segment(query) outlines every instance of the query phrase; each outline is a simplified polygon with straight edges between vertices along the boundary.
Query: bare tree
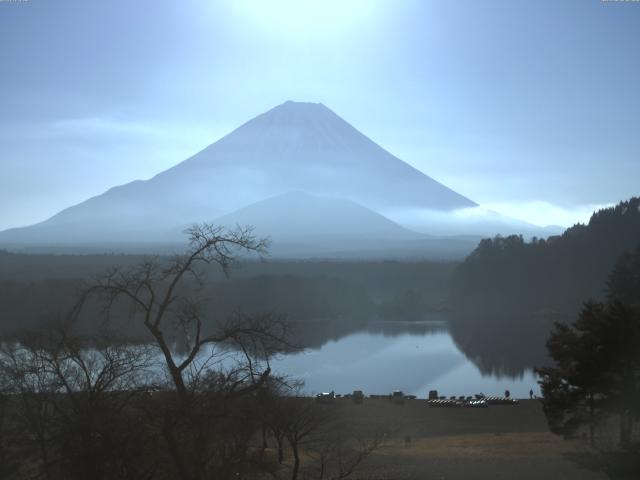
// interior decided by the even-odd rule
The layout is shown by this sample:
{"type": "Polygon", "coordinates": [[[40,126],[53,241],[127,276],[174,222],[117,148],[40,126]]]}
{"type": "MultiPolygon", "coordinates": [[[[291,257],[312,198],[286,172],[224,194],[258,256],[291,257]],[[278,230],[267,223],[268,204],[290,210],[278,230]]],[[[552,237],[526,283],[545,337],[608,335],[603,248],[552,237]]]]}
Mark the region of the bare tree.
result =
{"type": "Polygon", "coordinates": [[[36,467],[38,476],[49,480],[57,478],[135,478],[133,464],[128,458],[134,430],[126,419],[129,412],[125,411],[134,397],[142,391],[142,379],[151,367],[154,358],[149,347],[128,345],[111,336],[80,337],[72,333],[69,327],[23,338],[21,342],[4,346],[0,355],[0,368],[7,379],[16,402],[14,406],[15,442],[30,447],[23,452],[29,460],[22,463],[27,467],[36,467]]]}
{"type": "Polygon", "coordinates": [[[308,476],[321,480],[328,478],[339,480],[347,478],[353,474],[371,454],[383,445],[384,435],[378,431],[370,438],[346,435],[348,428],[343,425],[335,425],[330,429],[326,430],[311,448],[310,456],[315,457],[316,462],[310,470],[316,473],[308,476]]]}
{"type": "Polygon", "coordinates": [[[238,440],[236,449],[232,448],[228,437],[222,445],[215,440],[222,434],[245,432],[242,428],[228,428],[230,401],[245,397],[262,388],[271,373],[269,358],[275,353],[291,347],[287,341],[287,324],[283,319],[272,315],[249,315],[237,314],[220,324],[207,323],[202,306],[205,300],[197,295],[205,288],[206,266],[217,265],[226,275],[241,253],[265,254],[268,241],[254,236],[251,228],[238,228],[230,231],[207,224],[193,226],[189,230],[189,247],[186,253],[166,262],[154,257],[129,270],[113,269],[86,289],[75,313],[80,315],[83,305],[96,296],[103,301],[105,312],[110,315],[116,304],[127,303],[160,350],[169,378],[177,397],[177,404],[165,403],[161,429],[176,475],[185,480],[221,478],[229,464],[237,461],[247,449],[247,432],[238,440]],[[180,352],[175,347],[174,341],[179,335],[183,344],[180,352]]]}
{"type": "Polygon", "coordinates": [[[287,432],[292,419],[291,413],[289,410],[290,401],[284,399],[293,392],[299,392],[304,384],[300,381],[294,380],[284,377],[271,377],[264,387],[258,391],[258,400],[261,408],[260,417],[262,434],[263,450],[267,447],[267,435],[269,434],[276,442],[278,464],[283,464],[284,458],[285,441],[287,440],[287,432]]]}
{"type": "Polygon", "coordinates": [[[12,443],[17,447],[20,454],[36,467],[42,477],[48,480],[53,479],[52,464],[53,453],[52,434],[55,413],[52,407],[55,395],[59,388],[57,380],[45,374],[42,358],[38,351],[30,348],[30,343],[8,343],[3,345],[0,355],[0,369],[13,399],[13,405],[15,412],[12,436],[12,443]],[[18,434],[20,430],[28,432],[28,436],[23,437],[18,434]],[[32,452],[37,452],[36,459],[30,459],[32,452]]]}
{"type": "Polygon", "coordinates": [[[261,401],[264,406],[264,417],[269,430],[277,443],[279,464],[284,462],[284,440],[288,445],[292,455],[291,480],[306,479],[342,479],[350,477],[372,453],[383,445],[384,434],[374,431],[368,436],[360,436],[352,434],[353,426],[343,421],[339,405],[322,405],[308,397],[289,395],[297,391],[295,387],[289,388],[285,385],[281,388],[273,388],[265,392],[261,401]]]}
{"type": "Polygon", "coordinates": [[[189,397],[184,373],[192,366],[205,346],[233,341],[240,342],[244,339],[276,339],[271,324],[244,318],[242,322],[228,323],[209,335],[203,332],[204,323],[199,300],[192,290],[185,292],[179,288],[189,281],[195,281],[195,286],[202,287],[204,283],[202,265],[217,264],[226,275],[240,252],[265,253],[268,242],[264,239],[255,239],[251,228],[239,228],[228,232],[221,227],[205,224],[194,226],[187,230],[189,237],[189,248],[184,255],[177,256],[166,264],[155,258],[147,260],[136,267],[125,271],[113,269],[86,290],[78,306],[77,312],[92,295],[100,295],[105,302],[105,310],[109,313],[115,302],[122,299],[128,302],[135,313],[141,313],[143,325],[152,336],[161,351],[176,391],[183,400],[189,397]],[[178,331],[184,334],[186,355],[180,355],[172,348],[167,330],[174,334],[178,331]]]}
{"type": "Polygon", "coordinates": [[[293,463],[291,479],[297,480],[299,474],[301,462],[301,448],[306,442],[310,442],[323,426],[327,424],[330,418],[330,414],[328,410],[322,406],[317,404],[313,399],[301,397],[281,397],[281,403],[282,413],[281,418],[284,423],[283,428],[287,440],[291,448],[293,456],[293,463]]]}
{"type": "Polygon", "coordinates": [[[8,461],[9,459],[9,454],[8,450],[10,442],[7,421],[9,414],[9,399],[12,392],[8,379],[3,370],[0,362],[0,478],[8,477],[10,468],[8,461]]]}

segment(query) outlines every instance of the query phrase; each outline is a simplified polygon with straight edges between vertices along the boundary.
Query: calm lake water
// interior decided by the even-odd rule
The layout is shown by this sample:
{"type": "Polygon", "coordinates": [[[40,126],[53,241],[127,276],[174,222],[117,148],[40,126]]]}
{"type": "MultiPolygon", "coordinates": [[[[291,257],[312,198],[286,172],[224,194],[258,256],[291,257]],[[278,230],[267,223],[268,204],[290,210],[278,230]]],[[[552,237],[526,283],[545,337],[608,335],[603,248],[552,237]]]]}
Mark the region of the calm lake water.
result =
{"type": "Polygon", "coordinates": [[[337,393],[348,393],[359,388],[367,394],[387,394],[395,389],[424,398],[432,388],[438,390],[439,395],[471,395],[477,393],[502,395],[507,388],[515,398],[528,398],[530,388],[539,396],[539,389],[533,371],[526,371],[519,377],[484,375],[456,346],[446,328],[446,323],[427,322],[418,324],[412,323],[386,322],[373,325],[364,330],[325,343],[322,347],[280,357],[272,363],[274,373],[287,375],[305,381],[304,392],[311,394],[333,390],[337,393]]]}

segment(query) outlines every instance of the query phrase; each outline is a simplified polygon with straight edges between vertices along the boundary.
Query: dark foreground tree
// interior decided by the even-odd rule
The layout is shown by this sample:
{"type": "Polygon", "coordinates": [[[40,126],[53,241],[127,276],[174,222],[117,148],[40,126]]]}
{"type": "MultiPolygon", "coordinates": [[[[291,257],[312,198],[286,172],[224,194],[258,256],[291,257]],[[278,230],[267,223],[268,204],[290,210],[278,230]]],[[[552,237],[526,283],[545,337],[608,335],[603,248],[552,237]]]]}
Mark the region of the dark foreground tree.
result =
{"type": "Polygon", "coordinates": [[[587,302],[575,322],[570,325],[557,323],[547,342],[548,353],[556,366],[536,369],[541,378],[540,383],[543,395],[543,408],[552,431],[567,436],[588,432],[591,445],[599,449],[613,450],[610,443],[603,447],[603,442],[611,437],[611,432],[616,431],[618,440],[613,449],[618,460],[624,451],[637,474],[639,448],[634,434],[640,415],[640,247],[632,253],[623,255],[608,280],[607,303],[587,302]]]}
{"type": "Polygon", "coordinates": [[[543,394],[543,403],[552,431],[568,435],[575,434],[581,427],[588,426],[592,444],[595,428],[614,414],[620,416],[619,437],[621,445],[629,445],[634,420],[638,413],[640,382],[640,316],[638,311],[617,302],[611,304],[587,303],[573,325],[557,324],[547,344],[550,355],[557,366],[537,369],[543,394]]]}
{"type": "Polygon", "coordinates": [[[299,386],[289,386],[281,382],[277,389],[272,388],[262,393],[260,401],[263,407],[265,426],[276,444],[278,463],[284,464],[286,447],[290,453],[290,480],[317,480],[332,479],[337,480],[350,477],[374,451],[382,446],[384,435],[380,432],[359,436],[353,432],[360,428],[349,421],[344,415],[340,404],[321,405],[313,399],[299,395],[299,386]]]}
{"type": "Polygon", "coordinates": [[[170,460],[165,472],[166,478],[189,480],[236,478],[255,466],[249,459],[249,441],[259,425],[252,415],[241,414],[243,409],[252,408],[253,395],[265,384],[271,373],[269,359],[274,353],[289,349],[286,321],[271,315],[234,315],[223,323],[214,323],[204,318],[202,305],[207,301],[205,280],[208,266],[217,266],[226,273],[241,253],[262,253],[266,252],[267,240],[255,238],[250,228],[240,228],[231,231],[205,224],[189,228],[189,250],[169,262],[150,259],[129,270],[113,270],[87,289],[76,313],[80,313],[83,306],[97,297],[101,300],[108,314],[121,311],[123,306],[129,306],[133,320],[142,324],[159,350],[169,379],[167,387],[160,392],[161,401],[154,402],[156,410],[149,412],[148,422],[157,422],[170,460]]]}
{"type": "Polygon", "coordinates": [[[348,433],[351,427],[342,423],[334,422],[331,429],[325,430],[313,443],[308,454],[316,461],[308,467],[304,478],[319,480],[331,479],[338,480],[349,478],[357,471],[371,454],[383,446],[384,434],[378,431],[368,438],[355,436],[348,433]]]}
{"type": "Polygon", "coordinates": [[[15,461],[10,462],[9,449],[10,438],[9,437],[7,425],[7,419],[9,415],[9,397],[11,393],[9,382],[7,376],[0,371],[0,478],[6,478],[14,469],[15,461]]]}
{"type": "Polygon", "coordinates": [[[11,416],[6,423],[7,457],[20,460],[1,478],[92,479],[126,478],[133,479],[148,478],[153,464],[144,461],[136,454],[142,436],[133,412],[134,402],[143,394],[155,356],[149,347],[130,345],[113,336],[95,335],[88,337],[77,335],[68,326],[61,329],[49,330],[46,334],[23,337],[19,343],[4,344],[0,350],[0,375],[6,388],[11,416]]]}

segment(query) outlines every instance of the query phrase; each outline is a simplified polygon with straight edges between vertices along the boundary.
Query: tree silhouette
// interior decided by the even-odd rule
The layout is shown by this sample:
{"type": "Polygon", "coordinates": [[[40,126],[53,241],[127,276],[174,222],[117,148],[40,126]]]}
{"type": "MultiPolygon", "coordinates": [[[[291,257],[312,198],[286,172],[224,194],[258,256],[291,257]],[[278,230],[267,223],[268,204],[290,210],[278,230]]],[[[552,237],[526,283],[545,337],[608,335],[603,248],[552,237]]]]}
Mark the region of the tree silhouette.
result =
{"type": "Polygon", "coordinates": [[[621,447],[628,447],[632,440],[633,426],[640,413],[640,311],[638,307],[640,296],[640,284],[637,280],[640,270],[640,248],[633,253],[623,256],[610,276],[606,303],[590,302],[585,304],[576,321],[570,325],[557,323],[547,342],[550,357],[554,360],[556,366],[537,369],[543,394],[543,406],[552,430],[567,435],[576,433],[582,426],[588,426],[592,444],[596,425],[616,414],[619,418],[619,439],[621,447]]]}
{"type": "MultiPolygon", "coordinates": [[[[476,359],[484,371],[500,370],[507,366],[515,373],[536,365],[544,365],[548,360],[545,354],[545,342],[556,320],[567,322],[576,318],[586,298],[604,301],[603,288],[611,271],[621,255],[636,248],[640,243],[640,198],[632,198],[615,206],[595,212],[587,225],[578,224],[566,230],[562,235],[528,241],[521,236],[498,237],[482,240],[476,249],[458,268],[452,281],[450,299],[452,332],[457,343],[469,357],[476,359]]],[[[631,279],[632,260],[630,256],[619,265],[618,286],[612,286],[625,304],[630,304],[630,294],[622,291],[640,283],[637,276],[631,279]]]]}
{"type": "Polygon", "coordinates": [[[127,270],[113,269],[86,290],[77,310],[95,296],[102,300],[106,313],[127,305],[133,313],[133,320],[142,324],[160,351],[170,381],[167,399],[161,406],[161,431],[173,468],[173,476],[185,480],[202,480],[212,478],[227,478],[237,473],[248,452],[248,443],[256,427],[253,420],[228,413],[234,408],[240,408],[243,399],[249,398],[265,385],[271,373],[269,358],[276,352],[283,351],[290,347],[287,338],[287,322],[270,314],[251,315],[237,314],[220,323],[208,322],[201,306],[206,299],[197,295],[205,286],[206,273],[202,270],[209,265],[216,265],[226,274],[242,252],[265,253],[268,240],[255,238],[251,228],[238,228],[232,231],[206,224],[189,228],[189,250],[167,263],[155,257],[127,270]],[[181,349],[174,348],[180,339],[181,349]]]}

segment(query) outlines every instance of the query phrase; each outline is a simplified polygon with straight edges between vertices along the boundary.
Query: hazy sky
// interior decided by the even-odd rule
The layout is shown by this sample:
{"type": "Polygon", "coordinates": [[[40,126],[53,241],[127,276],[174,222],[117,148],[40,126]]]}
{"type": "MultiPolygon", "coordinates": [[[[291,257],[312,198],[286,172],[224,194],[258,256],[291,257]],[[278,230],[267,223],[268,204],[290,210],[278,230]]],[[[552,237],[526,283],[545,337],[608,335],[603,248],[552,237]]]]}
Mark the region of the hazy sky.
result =
{"type": "Polygon", "coordinates": [[[566,224],[585,219],[594,206],[616,202],[640,192],[640,2],[604,2],[600,0],[401,0],[377,1],[321,0],[149,1],[145,0],[71,1],[32,0],[0,3],[0,206],[0,229],[36,222],[119,183],[149,177],[186,158],[250,118],[286,100],[322,102],[387,150],[480,204],[540,224],[566,224]]]}

